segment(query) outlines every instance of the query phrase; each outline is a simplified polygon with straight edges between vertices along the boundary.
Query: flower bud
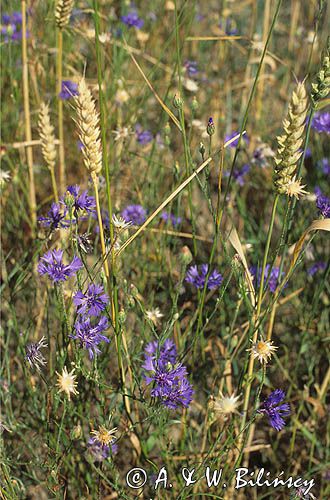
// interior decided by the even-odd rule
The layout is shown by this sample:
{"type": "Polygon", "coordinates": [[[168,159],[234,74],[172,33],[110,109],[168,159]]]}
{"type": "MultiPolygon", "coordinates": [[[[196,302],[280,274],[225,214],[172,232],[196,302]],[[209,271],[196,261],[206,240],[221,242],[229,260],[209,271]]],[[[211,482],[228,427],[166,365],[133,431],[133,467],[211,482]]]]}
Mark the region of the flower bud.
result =
{"type": "Polygon", "coordinates": [[[215,133],[215,127],[214,122],[212,117],[210,117],[208,121],[207,128],[207,133],[210,137],[211,136],[215,133]]]}
{"type": "Polygon", "coordinates": [[[178,109],[182,109],[183,105],[183,101],[179,93],[177,93],[174,95],[173,102],[174,107],[178,109]]]}
{"type": "Polygon", "coordinates": [[[182,262],[186,265],[188,265],[192,260],[192,254],[190,250],[187,246],[183,246],[180,252],[180,257],[182,262]]]}
{"type": "Polygon", "coordinates": [[[198,102],[196,98],[196,96],[194,96],[191,104],[191,108],[193,112],[196,112],[197,111],[199,106],[198,102]]]}

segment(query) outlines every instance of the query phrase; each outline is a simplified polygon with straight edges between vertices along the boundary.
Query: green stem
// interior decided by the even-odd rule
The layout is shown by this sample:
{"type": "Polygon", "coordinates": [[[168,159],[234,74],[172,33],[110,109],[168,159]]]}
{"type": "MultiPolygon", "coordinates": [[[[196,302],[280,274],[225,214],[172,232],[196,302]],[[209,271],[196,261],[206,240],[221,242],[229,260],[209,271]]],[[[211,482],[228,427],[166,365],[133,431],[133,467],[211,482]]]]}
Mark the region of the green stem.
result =
{"type": "MultiPolygon", "coordinates": [[[[269,226],[266,244],[263,261],[260,285],[257,302],[257,308],[253,324],[254,331],[252,341],[253,344],[257,341],[259,326],[258,328],[258,323],[260,315],[264,284],[265,272],[273,229],[275,218],[276,210],[279,198],[279,194],[276,194],[273,205],[270,224],[269,226]]],[[[243,437],[243,431],[245,427],[250,398],[251,388],[253,378],[254,360],[254,356],[251,350],[250,354],[244,398],[243,413],[240,430],[240,438],[238,447],[241,454],[243,449],[242,445],[243,437]]]]}

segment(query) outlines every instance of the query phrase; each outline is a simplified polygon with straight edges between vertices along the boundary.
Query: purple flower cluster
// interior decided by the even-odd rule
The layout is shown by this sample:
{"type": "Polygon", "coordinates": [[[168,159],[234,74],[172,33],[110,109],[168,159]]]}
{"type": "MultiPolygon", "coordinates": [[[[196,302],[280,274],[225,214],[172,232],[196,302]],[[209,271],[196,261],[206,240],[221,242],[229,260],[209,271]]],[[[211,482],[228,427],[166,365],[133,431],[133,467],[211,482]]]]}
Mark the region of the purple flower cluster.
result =
{"type": "Polygon", "coordinates": [[[149,143],[153,140],[153,136],[151,132],[148,130],[143,130],[142,126],[139,124],[138,123],[135,127],[136,138],[138,143],[141,145],[145,145],[149,143]]]}
{"type": "MultiPolygon", "coordinates": [[[[226,134],[225,137],[225,142],[229,141],[231,139],[240,133],[238,132],[240,131],[235,131],[228,134],[226,134]]],[[[242,141],[245,141],[247,145],[249,142],[248,136],[245,134],[243,134],[241,140],[241,147],[243,143],[242,141]]],[[[236,140],[232,142],[229,146],[231,148],[236,148],[238,145],[239,138],[236,139],[236,140]]]]}
{"type": "Polygon", "coordinates": [[[89,358],[93,359],[95,355],[99,354],[101,352],[98,346],[102,341],[109,343],[110,339],[101,333],[109,327],[107,317],[103,316],[94,324],[91,324],[91,319],[83,316],[80,318],[78,318],[74,326],[75,330],[75,334],[70,335],[71,338],[79,341],[81,347],[87,349],[89,354],[89,358]]]}
{"type": "Polygon", "coordinates": [[[104,293],[103,286],[92,283],[88,285],[86,293],[80,292],[82,291],[77,291],[73,298],[73,302],[77,309],[77,314],[87,314],[91,316],[98,316],[105,308],[107,304],[109,299],[108,295],[104,293]]]}
{"type": "Polygon", "coordinates": [[[232,18],[228,17],[224,20],[221,20],[219,24],[219,28],[223,30],[226,34],[226,35],[231,36],[236,35],[238,31],[236,23],[232,18]]]}
{"type": "Polygon", "coordinates": [[[168,222],[169,222],[175,227],[181,224],[182,220],[182,218],[181,217],[177,217],[170,213],[163,211],[160,216],[163,221],[167,223],[168,222]]]}
{"type": "Polygon", "coordinates": [[[98,317],[105,309],[109,299],[102,286],[91,283],[89,284],[85,293],[81,291],[77,291],[73,298],[73,302],[77,309],[78,318],[74,324],[75,334],[70,335],[70,337],[80,342],[80,346],[88,350],[90,359],[101,352],[98,346],[102,341],[109,343],[110,342],[109,338],[102,334],[109,326],[107,318],[104,316],[98,317]],[[92,323],[91,317],[95,317],[92,323]]]}
{"type": "MultiPolygon", "coordinates": [[[[266,283],[268,280],[268,286],[271,292],[274,293],[280,281],[279,271],[279,267],[273,267],[270,272],[270,266],[271,265],[267,264],[265,270],[265,278],[264,282],[266,283]]],[[[262,269],[257,267],[258,266],[252,266],[250,270],[251,273],[254,278],[254,282],[255,286],[259,287],[261,279],[262,269]]],[[[285,275],[283,271],[281,276],[285,275]]]]}
{"type": "Polygon", "coordinates": [[[118,445],[115,443],[110,445],[100,443],[96,437],[92,437],[88,440],[87,447],[88,451],[95,462],[100,462],[108,458],[112,455],[116,454],[118,450],[118,445]]]}
{"type": "Polygon", "coordinates": [[[74,256],[70,264],[66,265],[63,262],[63,251],[54,249],[47,252],[41,258],[38,264],[38,271],[40,275],[48,275],[50,279],[52,279],[54,283],[65,281],[70,277],[76,274],[77,272],[83,265],[80,259],[76,256],[74,256]]]}
{"type": "Polygon", "coordinates": [[[67,208],[73,210],[76,220],[81,212],[95,213],[96,202],[94,196],[89,196],[87,190],[80,192],[80,186],[76,185],[74,186],[69,186],[67,189],[67,193],[61,198],[61,203],[65,204],[67,208]]]}
{"type": "Polygon", "coordinates": [[[322,113],[320,112],[316,112],[312,121],[312,128],[316,130],[317,132],[322,133],[320,132],[325,132],[330,135],[330,112],[326,112],[322,113]]]}
{"type": "Polygon", "coordinates": [[[130,222],[134,225],[141,225],[146,220],[147,212],[141,205],[135,204],[131,204],[133,205],[128,205],[121,213],[121,215],[126,222],[130,222]]]}
{"type": "Polygon", "coordinates": [[[316,206],[319,211],[319,215],[324,216],[322,217],[326,218],[330,217],[330,198],[324,195],[319,187],[318,186],[315,190],[316,198],[316,206]]]}
{"type": "Polygon", "coordinates": [[[307,271],[308,275],[313,276],[317,273],[326,269],[326,263],[322,261],[317,261],[319,262],[316,262],[312,265],[309,267],[307,271]]]}
{"type": "Polygon", "coordinates": [[[198,65],[196,61],[190,60],[186,60],[184,64],[184,67],[188,76],[191,78],[196,77],[198,73],[198,65]]]}
{"type": "Polygon", "coordinates": [[[62,209],[61,205],[56,203],[52,203],[51,208],[48,212],[47,217],[39,217],[38,220],[41,224],[41,225],[45,227],[49,227],[51,231],[54,231],[61,228],[66,228],[71,225],[71,221],[66,218],[67,212],[66,208],[62,209]]]}
{"type": "Polygon", "coordinates": [[[61,86],[61,92],[58,94],[59,98],[63,100],[67,100],[74,96],[76,96],[79,94],[78,89],[78,84],[70,80],[63,80],[61,86]]]}
{"type": "MultiPolygon", "coordinates": [[[[186,274],[185,281],[192,284],[196,288],[200,289],[204,288],[205,283],[208,272],[208,264],[202,264],[199,271],[196,265],[191,266],[188,270],[186,274]]],[[[222,275],[215,269],[210,272],[207,283],[207,288],[210,290],[218,288],[221,284],[223,280],[222,275]]]]}
{"type": "Polygon", "coordinates": [[[324,174],[330,176],[330,160],[327,158],[323,158],[320,162],[320,166],[324,174]]]}
{"type": "Polygon", "coordinates": [[[125,24],[130,28],[133,27],[137,27],[135,28],[140,29],[142,28],[144,24],[144,20],[140,18],[139,19],[138,13],[136,9],[131,9],[127,14],[120,17],[121,21],[125,24]]]}
{"type": "Polygon", "coordinates": [[[193,388],[187,378],[187,371],[185,366],[177,362],[177,353],[175,345],[172,340],[168,339],[161,346],[158,341],[154,341],[148,344],[145,349],[145,360],[142,367],[145,371],[144,375],[147,385],[152,384],[151,396],[159,399],[162,405],[174,410],[180,406],[188,407],[192,399],[193,393],[193,388]]]}
{"type": "MultiPolygon", "coordinates": [[[[16,11],[11,14],[6,13],[2,15],[1,26],[1,37],[3,42],[8,43],[10,40],[15,42],[21,40],[22,36],[22,15],[20,11],[16,11]]],[[[27,31],[27,37],[30,35],[27,31]]]]}
{"type": "Polygon", "coordinates": [[[288,403],[279,404],[284,400],[285,396],[284,390],[277,389],[271,393],[262,404],[259,409],[258,412],[263,414],[267,416],[270,424],[275,430],[279,431],[285,426],[285,422],[283,417],[290,415],[290,407],[288,403]]]}
{"type": "MultiPolygon", "coordinates": [[[[245,183],[245,177],[250,170],[250,165],[248,164],[244,164],[241,168],[237,167],[234,168],[232,177],[236,183],[240,186],[243,186],[245,183]]],[[[230,172],[226,171],[224,176],[229,177],[230,172]]]]}

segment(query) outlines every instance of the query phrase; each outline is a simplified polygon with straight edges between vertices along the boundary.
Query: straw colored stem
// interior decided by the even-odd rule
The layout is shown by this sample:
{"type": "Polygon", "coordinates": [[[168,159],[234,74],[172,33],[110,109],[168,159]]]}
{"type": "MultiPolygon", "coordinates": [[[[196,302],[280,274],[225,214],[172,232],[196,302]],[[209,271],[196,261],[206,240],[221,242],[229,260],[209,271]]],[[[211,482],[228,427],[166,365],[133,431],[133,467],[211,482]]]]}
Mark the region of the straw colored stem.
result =
{"type": "MultiPolygon", "coordinates": [[[[65,190],[65,162],[64,139],[63,116],[63,103],[60,97],[58,97],[58,125],[59,147],[59,180],[60,190],[63,194],[65,190]]],[[[62,76],[63,54],[63,33],[62,29],[58,29],[57,46],[57,95],[61,92],[62,82],[62,76]]]]}
{"type": "MultiPolygon", "coordinates": [[[[25,138],[26,142],[31,142],[32,138],[30,116],[29,93],[28,61],[27,49],[26,26],[26,1],[22,0],[21,4],[22,14],[22,55],[23,89],[24,110],[25,130],[25,138]]],[[[26,149],[26,153],[29,176],[29,196],[30,212],[32,227],[35,228],[36,224],[36,200],[34,176],[33,165],[33,158],[32,147],[28,146],[26,149]]]]}

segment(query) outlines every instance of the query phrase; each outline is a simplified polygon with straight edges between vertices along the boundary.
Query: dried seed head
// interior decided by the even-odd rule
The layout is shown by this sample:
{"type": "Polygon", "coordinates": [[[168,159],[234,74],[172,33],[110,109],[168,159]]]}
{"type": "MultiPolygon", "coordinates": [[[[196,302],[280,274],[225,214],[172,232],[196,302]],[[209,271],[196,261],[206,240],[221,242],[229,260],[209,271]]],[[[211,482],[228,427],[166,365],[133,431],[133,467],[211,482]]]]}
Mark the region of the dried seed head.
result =
{"type": "Polygon", "coordinates": [[[311,95],[314,106],[320,100],[324,98],[329,94],[330,90],[330,35],[327,40],[327,44],[323,52],[322,57],[321,67],[316,77],[316,82],[312,84],[312,90],[311,95]]]}
{"type": "Polygon", "coordinates": [[[68,23],[71,15],[74,3],[74,0],[58,0],[56,5],[55,14],[56,23],[59,29],[63,29],[68,23]]]}
{"type": "Polygon", "coordinates": [[[78,127],[79,138],[83,145],[82,152],[85,166],[90,174],[99,174],[102,169],[102,154],[99,123],[99,116],[96,110],[95,103],[91,93],[87,86],[84,78],[82,78],[78,86],[78,95],[74,97],[76,106],[77,118],[76,122],[78,127]]]}
{"type": "Polygon", "coordinates": [[[54,132],[54,127],[50,124],[49,110],[49,106],[44,103],[42,103],[40,107],[38,124],[38,128],[41,141],[42,151],[43,156],[46,163],[49,169],[54,169],[55,165],[56,155],[55,139],[54,132]]]}
{"type": "Polygon", "coordinates": [[[274,171],[274,183],[276,191],[281,194],[286,194],[285,186],[292,181],[294,173],[296,169],[297,163],[302,154],[301,148],[304,138],[304,132],[307,109],[307,93],[303,82],[300,82],[292,95],[290,104],[289,104],[287,117],[283,121],[284,134],[277,137],[278,145],[277,155],[274,159],[276,165],[274,171]]]}

